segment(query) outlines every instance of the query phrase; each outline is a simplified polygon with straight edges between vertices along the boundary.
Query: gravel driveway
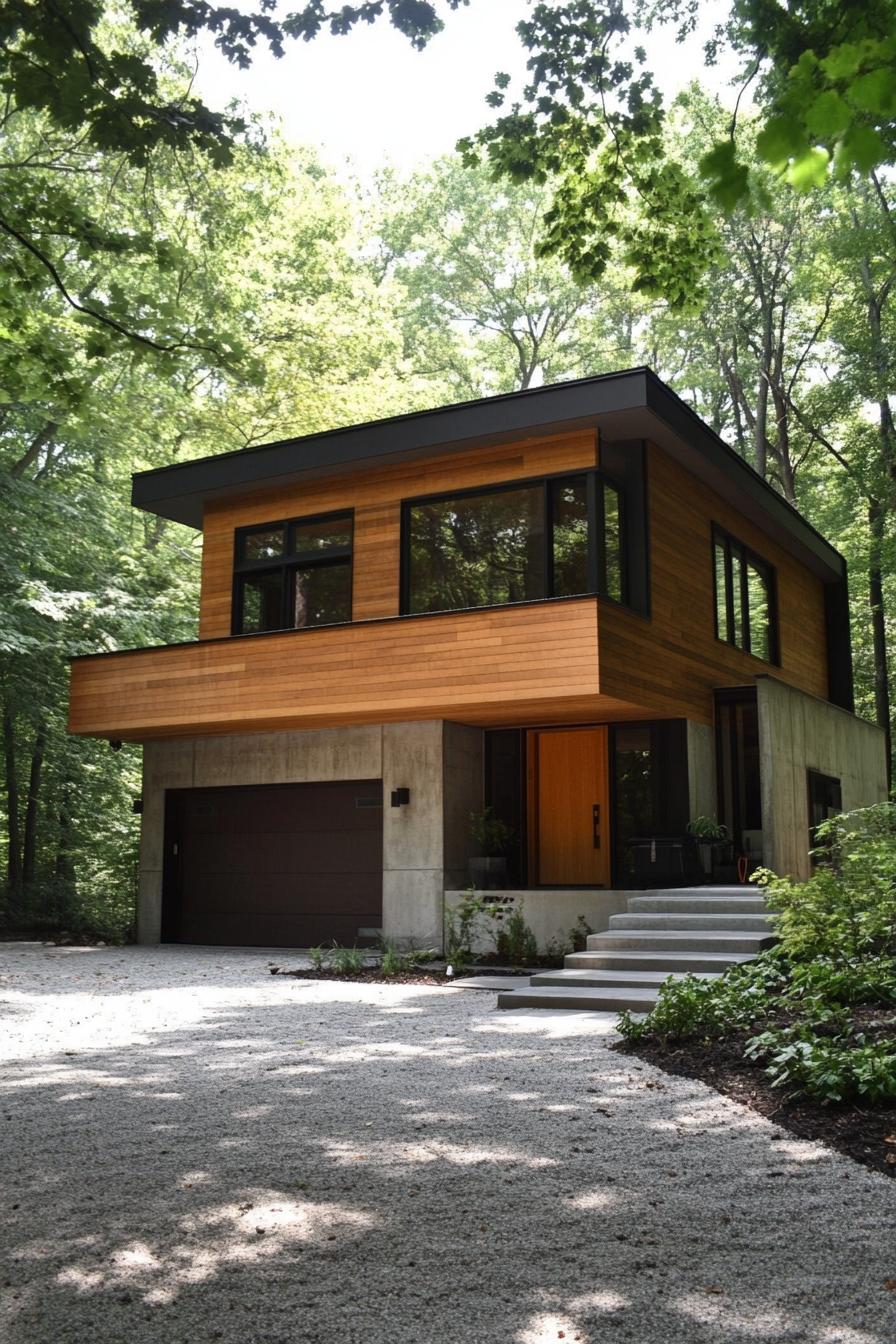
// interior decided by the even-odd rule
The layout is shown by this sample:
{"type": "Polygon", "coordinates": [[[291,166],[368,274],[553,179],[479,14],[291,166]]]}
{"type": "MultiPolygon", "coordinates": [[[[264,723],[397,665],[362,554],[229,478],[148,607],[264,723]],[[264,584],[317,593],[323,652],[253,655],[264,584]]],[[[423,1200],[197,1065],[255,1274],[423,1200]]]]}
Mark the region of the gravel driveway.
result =
{"type": "Polygon", "coordinates": [[[896,1185],[818,1146],[797,1140],[697,1083],[669,1077],[607,1050],[609,1022],[595,1015],[494,1011],[494,995],[454,989],[312,983],[268,975],[266,953],[193,949],[54,949],[35,944],[0,944],[3,1231],[0,1330],[4,1344],[231,1343],[538,1344],[556,1341],[714,1344],[741,1341],[883,1344],[896,1342],[896,1185]]]}

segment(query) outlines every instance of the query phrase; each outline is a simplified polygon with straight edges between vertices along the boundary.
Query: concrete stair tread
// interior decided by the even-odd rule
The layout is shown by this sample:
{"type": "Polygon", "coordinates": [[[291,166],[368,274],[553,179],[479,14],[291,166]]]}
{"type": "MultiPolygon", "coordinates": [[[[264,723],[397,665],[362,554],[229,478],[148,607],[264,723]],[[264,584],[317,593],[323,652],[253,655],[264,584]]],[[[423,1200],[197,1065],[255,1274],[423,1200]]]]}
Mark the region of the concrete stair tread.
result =
{"type": "MultiPolygon", "coordinates": [[[[587,985],[597,987],[604,985],[615,988],[624,986],[637,987],[658,987],[670,979],[682,979],[688,973],[672,971],[577,969],[572,968],[535,973],[530,979],[531,985],[539,987],[570,985],[587,985]]],[[[722,975],[721,971],[696,973],[699,979],[718,979],[722,975]]]]}
{"type": "MultiPolygon", "coordinates": [[[[675,952],[660,952],[653,954],[639,950],[620,948],[612,951],[611,955],[626,960],[637,960],[646,955],[660,956],[671,964],[681,959],[675,952]]],[[[755,959],[751,953],[730,953],[721,952],[705,952],[700,954],[703,959],[716,961],[727,966],[732,962],[749,961],[755,959]]],[[[565,958],[565,965],[575,968],[577,961],[584,966],[582,959],[601,954],[605,949],[594,949],[594,950],[568,954],[565,958]]]]}
{"type": "MultiPolygon", "coordinates": [[[[695,936],[688,930],[666,929],[656,929],[652,927],[645,931],[644,936],[648,936],[672,943],[686,942],[695,936]]],[[[744,937],[749,938],[753,937],[757,940],[770,936],[762,932],[757,932],[753,934],[749,931],[728,931],[712,931],[712,936],[721,939],[729,939],[736,941],[744,937]]],[[[631,936],[632,932],[637,936],[637,931],[615,931],[610,929],[602,933],[588,936],[589,943],[588,950],[597,945],[597,940],[615,939],[619,937],[626,937],[631,936]]]]}
{"type": "Polygon", "coordinates": [[[625,929],[647,929],[659,931],[686,931],[690,929],[728,931],[770,931],[773,927],[769,915],[764,912],[709,912],[632,911],[611,915],[609,923],[609,931],[625,929]]]}
{"type": "Polygon", "coordinates": [[[498,1008],[504,1010],[531,1007],[546,1008],[555,1007],[588,1011],[618,1012],[624,1009],[647,1012],[655,1005],[658,991],[649,989],[622,988],[603,990],[585,987],[569,988],[532,987],[498,993],[498,1008]]]}

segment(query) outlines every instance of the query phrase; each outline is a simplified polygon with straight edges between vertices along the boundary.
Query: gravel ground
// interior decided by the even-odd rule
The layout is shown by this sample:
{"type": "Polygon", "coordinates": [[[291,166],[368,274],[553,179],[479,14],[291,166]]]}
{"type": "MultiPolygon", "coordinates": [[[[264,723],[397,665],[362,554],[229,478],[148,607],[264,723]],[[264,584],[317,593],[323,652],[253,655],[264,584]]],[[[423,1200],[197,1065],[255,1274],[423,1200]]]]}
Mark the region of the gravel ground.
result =
{"type": "Polygon", "coordinates": [[[267,953],[197,949],[55,949],[36,944],[0,944],[3,1231],[0,1328],[3,1344],[201,1344],[379,1343],[540,1344],[555,1341],[714,1344],[742,1341],[889,1344],[896,1342],[895,1185],[818,1146],[798,1140],[699,1083],[669,1076],[608,1050],[611,1023],[597,1014],[496,1013],[491,993],[426,987],[311,983],[266,973],[267,953]]]}

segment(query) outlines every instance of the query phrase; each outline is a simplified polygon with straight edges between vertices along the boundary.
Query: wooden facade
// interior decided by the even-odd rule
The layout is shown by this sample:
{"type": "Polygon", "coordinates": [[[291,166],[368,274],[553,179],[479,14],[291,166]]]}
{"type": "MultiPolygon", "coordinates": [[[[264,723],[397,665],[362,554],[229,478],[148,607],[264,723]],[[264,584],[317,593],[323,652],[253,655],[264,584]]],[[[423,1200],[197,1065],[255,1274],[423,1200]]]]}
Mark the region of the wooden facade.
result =
{"type": "Polygon", "coordinates": [[[480,725],[576,723],[680,716],[711,725],[714,687],[749,683],[765,671],[822,699],[828,695],[824,587],[813,572],[655,444],[647,445],[651,609],[648,617],[594,597],[553,600],[502,608],[416,617],[399,617],[401,501],[410,497],[580,470],[598,464],[597,432],[590,430],[478,448],[316,480],[300,487],[254,492],[208,506],[205,514],[199,643],[78,659],[73,664],[70,727],[76,733],[128,739],[438,718],[480,725]],[[347,508],[354,509],[353,624],[230,639],[235,528],[347,508]],[[775,668],[714,638],[711,524],[721,524],[776,568],[781,666],[775,668]]]}

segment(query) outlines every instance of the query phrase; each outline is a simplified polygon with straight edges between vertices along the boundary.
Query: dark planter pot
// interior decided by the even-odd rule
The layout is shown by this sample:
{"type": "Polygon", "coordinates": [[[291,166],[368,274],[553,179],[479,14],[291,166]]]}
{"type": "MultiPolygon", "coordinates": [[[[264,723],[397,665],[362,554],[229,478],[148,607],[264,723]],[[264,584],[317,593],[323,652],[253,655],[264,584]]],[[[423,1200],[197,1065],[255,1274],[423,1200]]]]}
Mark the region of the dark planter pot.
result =
{"type": "Polygon", "coordinates": [[[507,860],[505,856],[496,857],[475,857],[470,859],[468,865],[469,876],[473,887],[479,890],[496,890],[505,888],[507,879],[507,860]]]}

